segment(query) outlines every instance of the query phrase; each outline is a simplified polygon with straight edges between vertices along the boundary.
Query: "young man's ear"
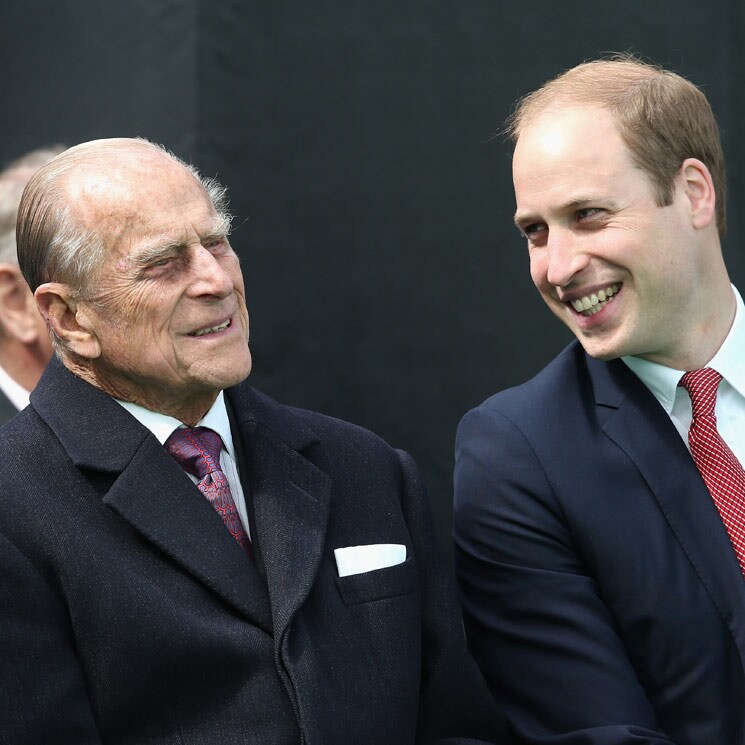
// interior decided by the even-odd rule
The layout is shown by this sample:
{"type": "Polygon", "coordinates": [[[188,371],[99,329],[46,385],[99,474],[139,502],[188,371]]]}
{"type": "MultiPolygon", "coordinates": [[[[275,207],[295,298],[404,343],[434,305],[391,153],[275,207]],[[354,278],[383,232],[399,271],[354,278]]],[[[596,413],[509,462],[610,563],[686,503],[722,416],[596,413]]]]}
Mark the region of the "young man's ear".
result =
{"type": "Polygon", "coordinates": [[[699,229],[707,227],[711,224],[716,222],[716,195],[710,171],[704,163],[694,158],[687,158],[681,166],[681,174],[686,197],[688,201],[693,226],[699,229]]]}
{"type": "Polygon", "coordinates": [[[101,355],[101,350],[86,303],[78,298],[66,284],[54,282],[49,282],[39,286],[34,293],[40,311],[47,324],[61,342],[63,346],[83,358],[94,359],[101,355]]]}

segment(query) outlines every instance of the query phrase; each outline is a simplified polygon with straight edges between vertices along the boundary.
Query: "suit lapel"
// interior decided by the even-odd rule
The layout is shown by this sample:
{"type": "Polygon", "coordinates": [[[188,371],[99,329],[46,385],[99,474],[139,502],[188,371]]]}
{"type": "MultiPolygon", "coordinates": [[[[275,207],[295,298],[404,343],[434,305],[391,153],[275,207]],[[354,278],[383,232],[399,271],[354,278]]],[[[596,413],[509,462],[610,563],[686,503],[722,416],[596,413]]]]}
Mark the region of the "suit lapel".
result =
{"type": "Polygon", "coordinates": [[[593,384],[601,425],[605,433],[633,461],[653,493],[669,525],[732,633],[740,653],[741,661],[745,662],[745,582],[719,513],[686,447],[666,413],[643,383],[619,359],[605,364],[588,358],[588,366],[593,384]]]}
{"type": "Polygon", "coordinates": [[[149,542],[171,557],[190,574],[262,628],[271,634],[271,616],[266,592],[252,564],[225,528],[221,519],[177,464],[168,454],[153,435],[107,395],[73,375],[55,360],[44,375],[32,397],[32,405],[52,429],[77,467],[110,474],[114,482],[102,500],[149,542]]]}

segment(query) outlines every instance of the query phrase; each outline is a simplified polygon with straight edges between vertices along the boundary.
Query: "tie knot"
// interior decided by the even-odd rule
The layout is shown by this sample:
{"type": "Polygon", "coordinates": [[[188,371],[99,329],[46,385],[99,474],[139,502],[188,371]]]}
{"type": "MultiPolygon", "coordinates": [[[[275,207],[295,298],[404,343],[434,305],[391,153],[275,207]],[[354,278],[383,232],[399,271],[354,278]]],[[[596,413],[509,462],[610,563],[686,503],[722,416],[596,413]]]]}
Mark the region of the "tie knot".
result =
{"type": "Polygon", "coordinates": [[[705,368],[685,373],[678,384],[687,390],[691,398],[693,418],[696,419],[701,416],[713,415],[716,401],[717,390],[722,377],[717,371],[711,368],[705,368]]]}
{"type": "Polygon", "coordinates": [[[165,443],[165,448],[184,470],[201,480],[208,474],[221,470],[220,463],[220,454],[222,446],[221,437],[213,430],[203,427],[181,428],[174,430],[165,443]]]}

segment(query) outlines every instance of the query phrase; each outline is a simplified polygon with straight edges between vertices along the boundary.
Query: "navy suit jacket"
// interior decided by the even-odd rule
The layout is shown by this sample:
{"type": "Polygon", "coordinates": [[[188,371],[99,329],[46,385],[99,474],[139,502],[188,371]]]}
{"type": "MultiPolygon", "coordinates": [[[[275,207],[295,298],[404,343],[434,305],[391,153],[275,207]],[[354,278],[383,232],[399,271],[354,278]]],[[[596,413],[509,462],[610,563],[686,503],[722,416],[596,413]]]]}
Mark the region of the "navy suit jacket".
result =
{"type": "Polygon", "coordinates": [[[533,743],[611,745],[672,742],[682,745],[738,745],[745,742],[745,583],[722,521],[680,435],[652,394],[621,360],[602,362],[589,358],[575,341],[531,382],[495,395],[463,417],[457,436],[455,517],[456,561],[469,643],[489,685],[517,732],[533,743]]]}
{"type": "Polygon", "coordinates": [[[433,536],[426,498],[411,459],[366,431],[334,419],[280,405],[243,384],[225,392],[236,440],[242,450],[242,478],[251,502],[255,563],[249,561],[215,512],[154,436],[105,394],[73,375],[54,359],[31,397],[31,406],[3,428],[0,473],[0,741],[4,745],[234,745],[238,743],[329,745],[419,743],[460,736],[500,742],[505,727],[466,649],[454,593],[433,536]],[[400,565],[342,578],[337,575],[333,548],[374,543],[404,543],[408,559],[400,565]]]}

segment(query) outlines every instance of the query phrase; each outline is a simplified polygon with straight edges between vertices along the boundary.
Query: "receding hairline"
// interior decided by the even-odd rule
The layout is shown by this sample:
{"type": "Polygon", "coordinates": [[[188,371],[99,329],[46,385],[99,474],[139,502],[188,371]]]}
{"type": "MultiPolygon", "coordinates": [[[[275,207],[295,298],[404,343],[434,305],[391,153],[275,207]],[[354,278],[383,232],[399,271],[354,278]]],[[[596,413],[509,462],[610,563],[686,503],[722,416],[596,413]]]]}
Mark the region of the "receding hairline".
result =
{"type": "Polygon", "coordinates": [[[85,142],[68,149],[34,174],[25,189],[19,214],[18,234],[28,248],[18,261],[31,288],[54,279],[83,288],[93,272],[104,249],[97,214],[97,210],[107,210],[126,209],[128,202],[134,204],[137,193],[137,178],[147,178],[155,169],[178,171],[200,189],[220,220],[229,225],[231,217],[228,207],[227,190],[214,179],[202,176],[197,169],[160,145],[138,138],[112,138],[85,142]],[[121,191],[118,195],[115,187],[118,181],[121,191]],[[54,245],[53,255],[48,249],[54,245]]]}
{"type": "Polygon", "coordinates": [[[150,160],[167,162],[183,168],[199,181],[198,172],[191,166],[165,147],[143,138],[108,138],[84,142],[67,149],[39,168],[32,181],[45,180],[52,182],[74,178],[76,172],[82,172],[86,167],[93,170],[109,165],[118,168],[126,168],[128,163],[142,163],[150,160]]]}
{"type": "Polygon", "coordinates": [[[166,149],[147,140],[134,138],[112,138],[86,142],[69,148],[40,169],[34,177],[34,181],[50,178],[50,185],[55,184],[60,190],[71,185],[76,179],[88,174],[113,173],[120,171],[126,172],[152,161],[168,163],[175,167],[181,167],[199,181],[193,170],[183,161],[166,149]]]}
{"type": "Polygon", "coordinates": [[[503,132],[508,138],[515,142],[524,128],[540,116],[567,106],[601,108],[616,116],[614,109],[640,85],[651,81],[674,77],[693,85],[683,77],[674,72],[630,54],[618,53],[597,59],[588,60],[565,70],[539,87],[518,100],[506,122],[503,132]],[[588,81],[603,81],[615,90],[611,94],[588,85],[588,81]]]}
{"type": "MultiPolygon", "coordinates": [[[[151,167],[164,167],[179,170],[194,181],[213,205],[217,213],[229,216],[224,199],[225,191],[212,179],[202,177],[198,170],[164,147],[143,138],[108,138],[85,142],[69,148],[37,171],[30,180],[30,184],[39,185],[52,201],[58,204],[80,225],[91,222],[85,202],[93,209],[97,209],[116,194],[117,184],[121,190],[120,196],[136,197],[137,189],[133,176],[150,173],[151,167]]],[[[95,225],[88,224],[89,229],[96,231],[95,225]]],[[[120,199],[119,204],[124,205],[126,200],[120,199]]]]}

